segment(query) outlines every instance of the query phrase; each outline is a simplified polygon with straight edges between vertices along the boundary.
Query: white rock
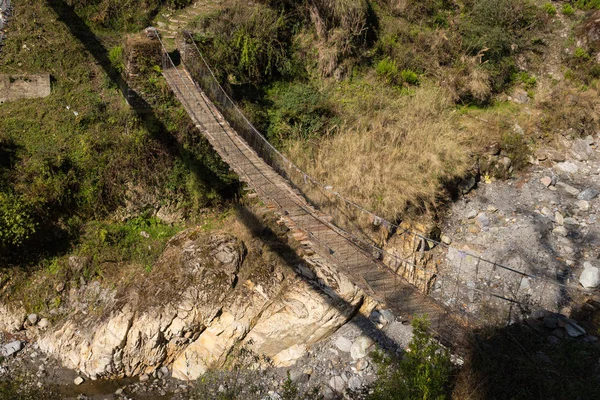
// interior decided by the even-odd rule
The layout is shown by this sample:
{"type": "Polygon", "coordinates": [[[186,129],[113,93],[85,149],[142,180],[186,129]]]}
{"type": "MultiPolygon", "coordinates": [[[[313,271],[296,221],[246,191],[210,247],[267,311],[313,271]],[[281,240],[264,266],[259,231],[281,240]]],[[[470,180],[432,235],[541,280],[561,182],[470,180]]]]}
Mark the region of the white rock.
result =
{"type": "Polygon", "coordinates": [[[555,219],[558,224],[562,226],[564,222],[564,218],[562,214],[561,213],[557,211],[555,214],[555,219]]]}
{"type": "Polygon", "coordinates": [[[29,314],[27,318],[27,322],[31,325],[35,325],[37,323],[38,319],[38,315],[36,314],[29,314]]]}
{"type": "Polygon", "coordinates": [[[78,377],[74,379],[74,384],[78,386],[79,385],[81,385],[84,381],[84,379],[82,377],[78,376],[78,377]]]}
{"type": "Polygon", "coordinates": [[[329,381],[329,386],[335,391],[339,393],[343,392],[345,387],[345,383],[342,377],[340,376],[333,376],[329,381]]]}
{"type": "Polygon", "coordinates": [[[370,347],[374,344],[373,340],[367,336],[362,336],[358,337],[352,345],[350,353],[351,353],[351,357],[355,360],[360,359],[366,356],[370,347]]]}
{"type": "Polygon", "coordinates": [[[558,182],[555,186],[574,196],[578,196],[580,194],[580,190],[574,187],[563,182],[558,182]]]}
{"type": "Polygon", "coordinates": [[[575,202],[575,205],[582,211],[587,211],[590,209],[590,205],[589,201],[583,200],[579,200],[575,202]]]}
{"type": "Polygon", "coordinates": [[[335,343],[334,343],[337,348],[341,351],[348,353],[351,351],[352,343],[350,340],[342,336],[341,336],[336,339],[335,343]]]}
{"type": "Polygon", "coordinates": [[[22,349],[24,344],[20,341],[13,341],[0,347],[0,356],[7,357],[12,355],[16,353],[22,349]]]}
{"type": "Polygon", "coordinates": [[[46,318],[42,318],[38,323],[38,327],[42,329],[46,329],[50,324],[49,320],[46,318]]]}
{"type": "Polygon", "coordinates": [[[569,234],[568,233],[567,229],[563,226],[559,226],[555,228],[554,228],[552,232],[556,235],[560,236],[565,237],[569,234]]]}
{"type": "Polygon", "coordinates": [[[356,376],[352,376],[348,381],[348,388],[355,391],[360,389],[363,385],[364,387],[364,382],[360,377],[355,375],[356,376]]]}
{"type": "Polygon", "coordinates": [[[559,162],[561,163],[557,163],[554,167],[556,169],[560,172],[574,174],[572,173],[577,173],[579,169],[576,164],[569,162],[559,162]]]}
{"type": "Polygon", "coordinates": [[[481,213],[477,215],[475,223],[481,228],[489,227],[490,224],[490,220],[486,213],[481,213]]]}
{"type": "Polygon", "coordinates": [[[569,217],[565,218],[564,217],[563,224],[564,226],[574,228],[572,227],[576,227],[580,224],[579,223],[576,219],[569,217]]]}
{"type": "Polygon", "coordinates": [[[467,218],[469,219],[473,219],[477,216],[478,212],[476,210],[472,210],[467,214],[467,218]]]}
{"type": "Polygon", "coordinates": [[[361,371],[365,369],[369,366],[369,363],[365,358],[358,360],[355,365],[355,367],[357,371],[361,371]]]}
{"type": "Polygon", "coordinates": [[[149,375],[145,374],[139,376],[139,381],[142,382],[147,382],[149,379],[149,375]]]}
{"type": "Polygon", "coordinates": [[[449,236],[445,235],[441,235],[441,239],[442,243],[447,244],[445,245],[450,245],[452,243],[452,239],[449,236]]]}
{"type": "Polygon", "coordinates": [[[594,151],[587,142],[586,140],[582,139],[575,139],[572,144],[571,150],[574,156],[579,160],[589,160],[594,155],[594,151]]]}
{"type": "Polygon", "coordinates": [[[593,199],[599,195],[600,193],[599,191],[593,188],[588,188],[584,190],[576,197],[580,200],[584,200],[589,201],[593,199]]]}
{"type": "Polygon", "coordinates": [[[307,351],[307,347],[303,344],[297,344],[286,349],[275,355],[272,359],[274,364],[279,367],[287,367],[291,366],[295,364],[297,360],[306,355],[307,351]]]}
{"type": "Polygon", "coordinates": [[[592,266],[587,262],[583,271],[580,276],[579,281],[582,286],[586,288],[595,288],[600,286],[600,269],[592,266]]]}
{"type": "Polygon", "coordinates": [[[552,178],[550,177],[547,176],[540,178],[540,182],[546,187],[549,187],[552,183],[552,178]]]}

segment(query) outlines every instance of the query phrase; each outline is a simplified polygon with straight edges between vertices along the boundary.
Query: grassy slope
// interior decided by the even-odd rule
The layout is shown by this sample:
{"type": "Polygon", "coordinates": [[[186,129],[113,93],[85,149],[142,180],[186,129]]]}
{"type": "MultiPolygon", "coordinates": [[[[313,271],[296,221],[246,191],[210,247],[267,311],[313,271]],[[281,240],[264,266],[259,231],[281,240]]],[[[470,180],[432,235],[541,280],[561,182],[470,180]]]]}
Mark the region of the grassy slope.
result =
{"type": "Polygon", "coordinates": [[[192,222],[204,220],[206,206],[221,204],[222,194],[235,189],[235,180],[215,154],[189,123],[184,111],[169,93],[158,69],[151,68],[138,80],[154,107],[151,113],[136,114],[127,104],[118,86],[123,83],[117,73],[104,63],[109,57],[106,48],[123,43],[126,36],[115,28],[110,30],[89,28],[72,20],[70,30],[62,21],[66,14],[57,15],[56,10],[68,10],[62,1],[55,2],[55,10],[44,1],[22,0],[17,3],[6,44],[0,56],[0,73],[51,73],[53,94],[44,99],[23,100],[0,105],[0,154],[9,155],[9,162],[0,162],[0,200],[7,197],[21,206],[35,229],[18,245],[0,245],[0,259],[5,269],[0,269],[0,281],[12,280],[10,291],[3,293],[16,300],[24,300],[28,309],[40,311],[61,301],[52,286],[61,281],[77,286],[81,275],[85,280],[100,278],[110,282],[119,279],[125,267],[139,271],[149,270],[169,237],[183,227],[184,219],[171,226],[153,217],[156,205],[165,206],[192,222]],[[74,271],[67,260],[72,253],[84,258],[84,269],[74,271]],[[92,32],[98,37],[95,47],[79,39],[91,36],[92,32]],[[128,204],[133,204],[133,210],[124,208],[128,204]]]}

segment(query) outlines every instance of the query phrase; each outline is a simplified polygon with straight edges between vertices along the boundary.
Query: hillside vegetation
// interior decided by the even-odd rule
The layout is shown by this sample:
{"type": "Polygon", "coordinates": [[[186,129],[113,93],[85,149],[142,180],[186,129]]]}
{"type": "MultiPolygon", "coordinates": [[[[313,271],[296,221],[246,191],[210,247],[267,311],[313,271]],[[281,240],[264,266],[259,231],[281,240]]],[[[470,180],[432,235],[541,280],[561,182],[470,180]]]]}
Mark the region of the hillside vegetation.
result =
{"type": "Polygon", "coordinates": [[[0,54],[0,74],[51,73],[52,93],[48,98],[15,101],[0,106],[0,280],[18,298],[32,296],[25,304],[32,309],[44,309],[60,300],[52,287],[58,282],[70,281],[76,286],[80,281],[103,277],[130,265],[141,271],[149,270],[167,240],[187,223],[202,223],[210,210],[219,208],[237,189],[237,181],[207,142],[199,136],[168,89],[157,65],[148,65],[139,78],[150,108],[138,113],[127,104],[122,93],[128,89],[120,74],[125,32],[143,29],[159,7],[166,6],[158,2],[139,2],[97,1],[77,2],[74,9],[63,1],[45,1],[21,0],[16,3],[7,38],[0,54]],[[20,290],[20,280],[31,271],[40,271],[41,277],[27,290],[20,290]],[[82,268],[77,272],[70,270],[68,259],[72,255],[80,258],[82,268]]]}
{"type": "MultiPolygon", "coordinates": [[[[509,0],[360,0],[269,0],[251,4],[232,0],[208,6],[188,27],[222,82],[261,131],[309,173],[361,205],[395,221],[423,216],[431,220],[443,216],[444,203],[457,193],[457,185],[464,177],[481,175],[482,181],[505,178],[526,166],[537,146],[559,146],[561,136],[584,136],[599,131],[598,77],[600,44],[588,39],[598,5],[594,1],[552,2],[509,0]]],[[[83,258],[85,279],[107,275],[127,264],[149,271],[167,238],[186,224],[220,219],[218,210],[237,194],[237,180],[195,129],[168,89],[155,61],[144,62],[133,84],[144,93],[147,109],[135,111],[123,100],[128,83],[123,79],[127,34],[140,31],[165,8],[186,6],[190,1],[139,0],[123,3],[112,0],[38,2],[23,0],[17,3],[6,44],[0,57],[0,73],[51,73],[52,93],[49,98],[0,104],[0,255],[6,266],[41,267],[57,281],[66,277],[76,284],[78,275],[69,273],[69,254],[83,258]]]]}
{"type": "MultiPolygon", "coordinates": [[[[539,146],[561,146],[561,138],[593,135],[600,131],[600,42],[591,32],[600,32],[599,0],[546,1],[540,0],[262,0],[255,2],[206,0],[211,6],[188,26],[219,79],[265,136],[308,172],[347,197],[393,221],[443,218],[444,206],[472,176],[484,182],[508,178],[527,166],[539,146]]],[[[197,131],[167,86],[155,59],[140,63],[140,75],[126,83],[124,76],[128,39],[148,25],[163,11],[188,6],[191,0],[18,0],[0,58],[0,74],[51,73],[53,93],[47,98],[0,104],[0,294],[4,300],[20,303],[28,311],[50,316],[72,289],[96,280],[106,287],[125,287],[140,275],[150,272],[168,239],[188,225],[202,225],[205,231],[231,224],[230,206],[243,196],[238,180],[197,131]],[[123,96],[132,84],[143,93],[144,109],[132,109],[123,96]]],[[[506,398],[573,392],[576,398],[597,398],[597,385],[586,374],[576,375],[578,360],[598,360],[597,350],[570,348],[556,355],[547,340],[519,339],[530,347],[513,344],[516,333],[509,330],[509,344],[490,333],[487,343],[475,343],[458,378],[452,376],[446,353],[440,351],[418,327],[413,353],[398,364],[384,359],[373,398],[492,398],[506,392],[506,398]],[[515,379],[506,379],[507,360],[525,366],[515,379]],[[551,354],[547,370],[530,360],[544,352],[551,354]],[[431,360],[438,361],[440,368],[429,368],[431,360]],[[585,350],[585,358],[571,355],[585,350]]],[[[0,389],[13,397],[16,389],[12,383],[0,389]]]]}
{"type": "Polygon", "coordinates": [[[323,0],[299,1],[273,0],[252,4],[229,2],[220,10],[198,18],[190,28],[221,79],[245,106],[246,113],[274,144],[285,150],[308,172],[346,196],[385,217],[398,220],[425,213],[435,217],[440,206],[450,197],[457,182],[467,174],[477,174],[477,156],[496,143],[511,161],[511,168],[488,163],[480,173],[495,178],[505,178],[524,166],[538,145],[552,142],[570,128],[575,136],[593,134],[598,128],[597,87],[600,67],[595,59],[597,50],[583,39],[581,25],[598,6],[595,2],[551,2],[511,0],[390,0],[368,1],[323,0]],[[518,102],[507,101],[509,95],[517,98],[519,93],[526,99],[518,102]],[[571,104],[559,100],[566,97],[572,99],[571,104]]]}

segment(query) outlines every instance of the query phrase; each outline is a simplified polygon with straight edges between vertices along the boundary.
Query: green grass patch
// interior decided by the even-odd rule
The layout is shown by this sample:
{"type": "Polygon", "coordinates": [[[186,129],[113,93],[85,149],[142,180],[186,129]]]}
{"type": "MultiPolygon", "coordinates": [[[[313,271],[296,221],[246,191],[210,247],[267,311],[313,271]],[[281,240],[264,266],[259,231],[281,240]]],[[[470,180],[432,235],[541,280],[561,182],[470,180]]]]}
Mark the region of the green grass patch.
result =
{"type": "Polygon", "coordinates": [[[573,15],[575,11],[572,5],[568,3],[564,3],[561,9],[561,10],[564,15],[571,16],[573,15]]]}
{"type": "Polygon", "coordinates": [[[600,9],[600,0],[577,0],[574,2],[574,6],[580,9],[585,10],[600,9]]]}
{"type": "Polygon", "coordinates": [[[543,6],[544,11],[549,15],[551,16],[555,16],[557,14],[557,10],[555,6],[551,3],[545,3],[543,6]]]}
{"type": "Polygon", "coordinates": [[[80,256],[87,257],[91,260],[90,267],[86,272],[88,279],[101,272],[103,263],[132,263],[140,266],[149,271],[164,249],[167,240],[180,231],[182,227],[166,225],[156,218],[137,217],[122,223],[106,222],[92,222],[86,228],[82,236],[81,242],[77,247],[75,253],[80,256]]]}
{"type": "MultiPolygon", "coordinates": [[[[151,62],[141,65],[141,72],[133,84],[153,109],[138,113],[127,104],[119,86],[125,86],[119,74],[124,68],[124,43],[114,42],[130,25],[109,22],[105,31],[102,23],[91,16],[100,10],[99,3],[74,6],[82,19],[63,23],[70,10],[63,2],[51,3],[24,0],[15,5],[20,16],[11,21],[11,32],[3,47],[0,73],[22,74],[44,72],[52,75],[52,93],[48,98],[23,100],[2,104],[0,108],[0,229],[0,256],[9,261],[8,265],[30,264],[65,252],[89,221],[105,221],[131,197],[131,187],[149,193],[154,203],[177,205],[189,216],[235,191],[235,177],[191,124],[183,108],[174,98],[161,74],[160,67],[151,62]]],[[[138,0],[122,7],[141,7],[135,13],[149,13],[153,8],[143,8],[138,0]]]]}

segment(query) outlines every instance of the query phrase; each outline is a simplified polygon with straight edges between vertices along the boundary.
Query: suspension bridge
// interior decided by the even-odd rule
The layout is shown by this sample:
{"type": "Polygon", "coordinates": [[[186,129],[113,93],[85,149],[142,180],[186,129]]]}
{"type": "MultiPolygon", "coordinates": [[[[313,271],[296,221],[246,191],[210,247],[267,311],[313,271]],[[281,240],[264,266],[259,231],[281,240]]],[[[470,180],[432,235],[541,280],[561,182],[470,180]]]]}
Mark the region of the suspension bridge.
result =
{"type": "Polygon", "coordinates": [[[431,321],[433,329],[443,341],[456,342],[462,335],[464,326],[483,304],[490,306],[509,323],[536,309],[556,308],[557,303],[581,293],[582,289],[560,283],[554,279],[522,272],[456,249],[416,233],[408,231],[366,210],[304,172],[269,143],[246,118],[219,83],[202,53],[189,33],[184,32],[184,40],[180,45],[181,63],[177,66],[161,39],[159,32],[154,32],[162,47],[162,70],[168,84],[189,115],[197,128],[207,139],[221,157],[258,196],[264,203],[278,215],[302,246],[328,260],[365,292],[402,315],[412,316],[426,314],[431,321]],[[458,251],[460,263],[452,273],[440,277],[437,270],[419,265],[417,255],[434,247],[443,248],[447,251],[458,251]],[[379,245],[365,226],[382,226],[411,243],[412,256],[387,251],[379,245]],[[463,270],[463,261],[472,263],[469,271],[463,270]]]}

